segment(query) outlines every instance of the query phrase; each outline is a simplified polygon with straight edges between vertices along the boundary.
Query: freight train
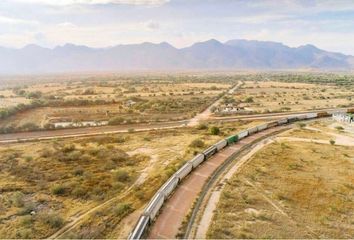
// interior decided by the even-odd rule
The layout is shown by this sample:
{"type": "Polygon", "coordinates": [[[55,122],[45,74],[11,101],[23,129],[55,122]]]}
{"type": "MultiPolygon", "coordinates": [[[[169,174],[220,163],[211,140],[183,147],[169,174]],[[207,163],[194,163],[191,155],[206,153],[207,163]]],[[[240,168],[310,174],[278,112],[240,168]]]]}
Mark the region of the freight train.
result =
{"type": "Polygon", "coordinates": [[[335,113],[342,112],[354,113],[354,107],[353,109],[349,109],[337,111],[327,111],[303,114],[280,119],[257,126],[240,132],[234,135],[232,135],[222,140],[211,146],[196,156],[181,167],[176,173],[172,175],[153,197],[146,207],[128,238],[129,239],[140,239],[144,237],[147,232],[147,230],[154,220],[162,207],[164,203],[176,188],[181,181],[197,167],[216,153],[229,145],[231,145],[248,136],[263,130],[274,127],[292,123],[296,121],[306,120],[324,117],[328,117],[335,113]]]}

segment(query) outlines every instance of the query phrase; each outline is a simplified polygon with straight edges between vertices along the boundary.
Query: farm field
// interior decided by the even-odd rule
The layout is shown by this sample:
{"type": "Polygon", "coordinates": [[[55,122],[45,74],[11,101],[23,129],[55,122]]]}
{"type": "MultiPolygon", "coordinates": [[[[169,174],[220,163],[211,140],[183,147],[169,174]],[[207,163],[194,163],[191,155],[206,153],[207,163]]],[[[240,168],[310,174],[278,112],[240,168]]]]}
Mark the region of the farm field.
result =
{"type": "Polygon", "coordinates": [[[215,239],[232,238],[350,238],[354,236],[353,208],[354,194],[354,167],[353,163],[354,151],[354,132],[343,130],[339,126],[345,127],[345,125],[331,120],[307,123],[282,134],[257,152],[250,158],[248,163],[236,172],[225,184],[223,188],[207,233],[207,237],[215,239]]]}
{"type": "Polygon", "coordinates": [[[261,122],[236,122],[217,125],[222,132],[218,135],[211,135],[210,128],[213,124],[199,126],[195,128],[184,128],[176,130],[163,130],[71,139],[10,144],[0,146],[0,166],[2,170],[0,174],[0,238],[43,238],[48,237],[64,226],[78,218],[82,220],[69,231],[61,237],[68,238],[113,238],[121,235],[122,227],[118,225],[122,219],[142,207],[169,176],[175,172],[177,168],[196,153],[225,136],[250,126],[256,125],[261,122]],[[89,214],[84,213],[102,204],[104,204],[89,214]]]}

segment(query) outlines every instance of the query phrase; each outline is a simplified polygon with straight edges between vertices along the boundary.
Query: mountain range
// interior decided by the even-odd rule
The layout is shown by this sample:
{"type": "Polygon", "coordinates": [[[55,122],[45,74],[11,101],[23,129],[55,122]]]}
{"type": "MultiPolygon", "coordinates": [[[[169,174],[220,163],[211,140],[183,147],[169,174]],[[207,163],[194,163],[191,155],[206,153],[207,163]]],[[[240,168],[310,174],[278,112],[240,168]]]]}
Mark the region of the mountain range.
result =
{"type": "Polygon", "coordinates": [[[295,69],[343,70],[354,70],[354,56],[322,50],[312,45],[306,45],[294,48],[276,42],[247,40],[231,40],[223,43],[213,39],[207,41],[195,43],[191,46],[178,49],[168,43],[164,42],[158,44],[148,43],[121,45],[105,48],[97,48],[68,44],[50,49],[31,44],[19,49],[0,47],[0,74],[21,74],[100,71],[160,70],[181,70],[196,69],[200,70],[207,69],[214,70],[225,69],[229,70],[246,69],[268,70],[295,69]]]}

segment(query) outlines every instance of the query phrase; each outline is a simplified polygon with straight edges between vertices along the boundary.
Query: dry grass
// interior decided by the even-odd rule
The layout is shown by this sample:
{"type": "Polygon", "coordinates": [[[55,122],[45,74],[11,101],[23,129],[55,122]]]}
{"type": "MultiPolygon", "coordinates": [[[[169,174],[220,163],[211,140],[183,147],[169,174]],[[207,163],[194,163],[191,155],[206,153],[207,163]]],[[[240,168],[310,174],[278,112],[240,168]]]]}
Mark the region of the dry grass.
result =
{"type": "Polygon", "coordinates": [[[316,109],[323,108],[332,108],[344,105],[352,104],[352,99],[354,96],[353,92],[348,88],[332,86],[300,83],[287,83],[267,81],[268,82],[260,82],[246,81],[240,93],[235,96],[235,99],[240,102],[245,101],[246,98],[250,97],[254,98],[252,103],[242,103],[241,105],[246,107],[255,112],[260,112],[295,111],[316,109]]]}
{"type": "Polygon", "coordinates": [[[354,167],[353,163],[354,155],[353,149],[348,147],[324,145],[312,143],[291,142],[274,143],[257,153],[246,167],[234,176],[224,189],[211,225],[208,231],[208,238],[340,238],[352,238],[354,234],[354,204],[354,167]]]}
{"type": "Polygon", "coordinates": [[[208,129],[193,129],[189,128],[174,130],[165,130],[109,135],[105,136],[64,140],[12,144],[0,146],[0,187],[1,191],[0,200],[0,238],[41,238],[48,237],[72,219],[82,214],[96,206],[116,196],[118,199],[85,217],[83,222],[64,236],[74,238],[96,238],[115,237],[120,232],[119,223],[124,217],[133,211],[142,207],[169,176],[175,172],[184,162],[192,157],[196,152],[200,152],[203,148],[191,147],[190,143],[196,139],[200,139],[208,146],[228,134],[258,123],[254,122],[237,122],[224,124],[220,127],[222,134],[216,136],[210,135],[208,129]]]}

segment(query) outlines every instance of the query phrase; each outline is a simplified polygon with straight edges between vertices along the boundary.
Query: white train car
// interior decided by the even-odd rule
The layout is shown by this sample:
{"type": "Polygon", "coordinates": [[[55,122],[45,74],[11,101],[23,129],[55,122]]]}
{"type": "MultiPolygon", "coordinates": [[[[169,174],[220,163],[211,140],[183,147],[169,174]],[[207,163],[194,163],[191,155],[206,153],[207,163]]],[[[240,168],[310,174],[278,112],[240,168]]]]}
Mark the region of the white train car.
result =
{"type": "Polygon", "coordinates": [[[267,123],[267,127],[270,128],[275,127],[279,125],[278,122],[279,121],[274,121],[267,123]]]}
{"type": "Polygon", "coordinates": [[[253,127],[253,128],[248,129],[248,135],[250,135],[256,133],[258,131],[257,127],[253,127]]]}
{"type": "Polygon", "coordinates": [[[203,153],[205,157],[205,159],[208,159],[209,158],[217,152],[217,150],[216,146],[213,145],[211,146],[207,149],[204,151],[203,152],[203,153]]]}
{"type": "Polygon", "coordinates": [[[306,119],[312,119],[317,117],[317,113],[307,113],[306,115],[306,119]]]}
{"type": "Polygon", "coordinates": [[[266,124],[259,125],[257,126],[257,130],[260,131],[262,131],[268,128],[268,123],[264,123],[266,124]]]}
{"type": "Polygon", "coordinates": [[[243,131],[239,133],[238,133],[237,137],[238,135],[238,140],[239,140],[248,136],[248,131],[246,130],[244,131],[243,131]]]}
{"type": "Polygon", "coordinates": [[[129,239],[133,240],[134,239],[139,239],[143,238],[143,236],[146,230],[149,223],[149,219],[151,219],[147,216],[142,215],[139,219],[137,224],[133,230],[133,231],[128,238],[129,239]]]}
{"type": "Polygon", "coordinates": [[[297,116],[297,120],[303,120],[307,119],[307,115],[305,114],[303,115],[301,115],[297,116]]]}
{"type": "Polygon", "coordinates": [[[182,166],[175,174],[175,175],[179,180],[180,181],[184,178],[192,171],[193,167],[192,163],[188,162],[182,166]]]}
{"type": "Polygon", "coordinates": [[[144,215],[149,216],[151,222],[152,221],[155,219],[155,218],[157,214],[161,208],[164,202],[164,196],[161,192],[157,192],[154,196],[153,198],[149,203],[145,209],[144,214],[144,215]]]}
{"type": "Polygon", "coordinates": [[[198,166],[204,161],[205,157],[203,154],[199,154],[197,155],[191,160],[190,161],[191,165],[192,163],[193,168],[196,168],[198,166]]]}
{"type": "Polygon", "coordinates": [[[218,142],[214,145],[217,149],[217,151],[219,151],[227,146],[227,140],[224,139],[218,142]]]}
{"type": "Polygon", "coordinates": [[[160,188],[160,191],[164,196],[165,199],[172,193],[177,186],[179,181],[179,178],[174,175],[160,188]]]}
{"type": "Polygon", "coordinates": [[[284,118],[280,119],[277,121],[278,125],[282,125],[288,123],[288,119],[287,118],[284,118]]]}

